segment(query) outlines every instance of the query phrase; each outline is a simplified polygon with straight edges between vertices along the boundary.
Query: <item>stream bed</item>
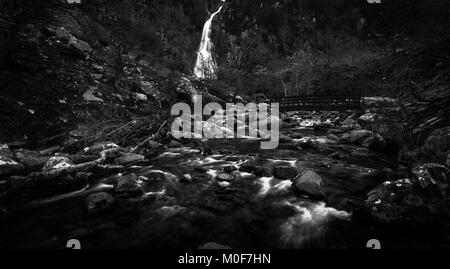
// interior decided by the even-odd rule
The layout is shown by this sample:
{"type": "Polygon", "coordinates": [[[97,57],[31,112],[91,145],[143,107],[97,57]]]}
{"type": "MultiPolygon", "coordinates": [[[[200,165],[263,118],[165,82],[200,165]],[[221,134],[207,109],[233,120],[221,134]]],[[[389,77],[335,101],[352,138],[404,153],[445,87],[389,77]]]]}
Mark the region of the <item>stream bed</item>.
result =
{"type": "Polygon", "coordinates": [[[328,128],[319,128],[309,120],[293,116],[290,123],[282,126],[282,136],[279,147],[275,150],[260,150],[260,140],[209,140],[202,148],[186,146],[166,149],[148,162],[130,166],[122,173],[99,178],[73,192],[36,200],[10,207],[6,226],[0,233],[8,248],[65,248],[69,239],[78,239],[84,248],[141,248],[164,249],[197,248],[208,242],[213,242],[236,249],[347,248],[363,249],[370,238],[380,240],[385,248],[416,247],[426,248],[441,244],[439,235],[434,234],[432,227],[416,227],[409,225],[386,226],[375,222],[363,208],[368,192],[396,174],[396,155],[369,151],[357,145],[341,143],[330,136],[328,128]],[[114,203],[105,210],[93,214],[86,210],[86,196],[97,192],[113,193],[116,177],[135,176],[143,186],[143,193],[115,197],[114,203]],[[294,183],[290,178],[282,179],[274,177],[274,168],[282,166],[287,174],[294,171],[300,175],[306,171],[313,171],[322,178],[321,190],[325,196],[321,199],[313,199],[295,192],[294,183]]]}

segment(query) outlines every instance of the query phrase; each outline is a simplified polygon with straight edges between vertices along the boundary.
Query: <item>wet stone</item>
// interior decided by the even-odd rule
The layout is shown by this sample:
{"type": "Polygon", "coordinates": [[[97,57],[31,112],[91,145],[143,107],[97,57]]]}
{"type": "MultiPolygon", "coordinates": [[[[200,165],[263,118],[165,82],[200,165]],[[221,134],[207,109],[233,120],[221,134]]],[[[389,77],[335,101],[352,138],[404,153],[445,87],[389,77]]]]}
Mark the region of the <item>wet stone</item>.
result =
{"type": "Polygon", "coordinates": [[[42,172],[46,173],[51,172],[57,170],[68,168],[74,166],[74,164],[69,158],[65,157],[56,156],[49,159],[43,169],[42,172]]]}
{"type": "Polygon", "coordinates": [[[103,192],[99,193],[95,193],[90,195],[86,198],[86,206],[89,213],[95,213],[110,208],[113,204],[115,200],[113,196],[108,193],[103,192]]]}
{"type": "Polygon", "coordinates": [[[137,175],[133,173],[123,176],[119,178],[115,187],[115,192],[119,194],[134,195],[138,195],[143,194],[143,190],[139,179],[137,175]]]}
{"type": "Polygon", "coordinates": [[[238,170],[238,168],[236,166],[232,165],[228,166],[227,166],[223,168],[223,171],[226,173],[231,173],[238,170]]]}
{"type": "Polygon", "coordinates": [[[0,176],[10,175],[15,173],[19,173],[23,171],[24,167],[23,166],[12,159],[8,157],[4,156],[0,156],[0,176]]]}
{"type": "Polygon", "coordinates": [[[392,224],[416,222],[422,222],[430,219],[427,217],[428,209],[423,199],[410,179],[401,179],[403,180],[391,181],[387,181],[370,192],[368,194],[368,198],[365,203],[374,219],[382,223],[388,224],[392,224]]]}
{"type": "Polygon", "coordinates": [[[294,185],[293,183],[294,189],[294,191],[301,195],[305,195],[312,198],[317,199],[321,199],[325,198],[325,195],[322,189],[322,179],[318,174],[313,171],[307,171],[300,177],[296,179],[294,185]]]}
{"type": "Polygon", "coordinates": [[[181,182],[188,183],[192,182],[193,181],[193,177],[189,174],[186,174],[182,176],[181,181],[181,182]]]}
{"type": "Polygon", "coordinates": [[[234,180],[235,177],[231,174],[225,173],[220,173],[216,176],[216,180],[219,181],[224,181],[228,182],[234,180]]]}
{"type": "Polygon", "coordinates": [[[257,166],[248,162],[245,162],[247,163],[243,163],[239,168],[239,171],[249,173],[254,173],[257,168],[257,166]]]}
{"type": "Polygon", "coordinates": [[[431,199],[435,199],[440,197],[447,198],[450,196],[450,170],[444,166],[439,164],[428,163],[420,166],[415,167],[412,171],[414,177],[419,183],[422,189],[426,190],[431,199]]]}
{"type": "Polygon", "coordinates": [[[183,144],[180,143],[180,142],[173,140],[166,146],[169,148],[182,148],[184,147],[183,144]]]}
{"type": "Polygon", "coordinates": [[[273,173],[270,168],[261,166],[257,166],[253,172],[254,175],[258,177],[269,177],[273,176],[273,173]]]}
{"type": "Polygon", "coordinates": [[[145,160],[145,156],[139,154],[131,153],[124,153],[119,157],[115,159],[114,163],[118,165],[125,165],[141,161],[145,160]]]}
{"type": "Polygon", "coordinates": [[[11,158],[13,157],[13,155],[7,144],[0,144],[0,156],[3,156],[11,158]]]}
{"type": "Polygon", "coordinates": [[[273,174],[276,178],[281,179],[293,179],[298,175],[298,171],[295,167],[289,166],[278,166],[273,168],[273,174]]]}

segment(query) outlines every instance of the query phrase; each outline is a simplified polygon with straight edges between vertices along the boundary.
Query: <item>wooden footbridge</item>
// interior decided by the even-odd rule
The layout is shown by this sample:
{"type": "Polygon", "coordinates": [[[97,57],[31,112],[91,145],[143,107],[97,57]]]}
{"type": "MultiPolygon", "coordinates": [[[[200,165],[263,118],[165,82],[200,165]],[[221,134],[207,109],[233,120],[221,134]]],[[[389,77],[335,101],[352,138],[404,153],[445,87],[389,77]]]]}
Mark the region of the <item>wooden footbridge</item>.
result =
{"type": "Polygon", "coordinates": [[[340,111],[360,109],[361,108],[362,98],[360,95],[306,95],[302,96],[291,96],[279,98],[274,98],[270,99],[271,103],[278,103],[279,105],[280,111],[284,112],[293,111],[340,111]]]}

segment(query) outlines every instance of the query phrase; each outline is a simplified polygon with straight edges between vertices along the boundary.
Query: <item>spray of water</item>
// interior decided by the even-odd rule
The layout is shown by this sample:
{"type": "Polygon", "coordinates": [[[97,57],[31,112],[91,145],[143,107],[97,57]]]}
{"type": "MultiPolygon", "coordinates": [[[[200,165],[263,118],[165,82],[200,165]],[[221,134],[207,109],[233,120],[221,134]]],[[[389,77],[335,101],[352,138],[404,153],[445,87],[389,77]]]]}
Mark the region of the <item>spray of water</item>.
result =
{"type": "Polygon", "coordinates": [[[194,71],[194,75],[198,78],[204,79],[207,78],[212,79],[216,78],[217,65],[214,59],[212,54],[213,44],[211,38],[211,30],[212,22],[214,18],[217,14],[221,12],[223,5],[221,5],[217,11],[213,13],[210,17],[206,22],[204,26],[200,45],[197,53],[197,57],[195,66],[194,71]]]}

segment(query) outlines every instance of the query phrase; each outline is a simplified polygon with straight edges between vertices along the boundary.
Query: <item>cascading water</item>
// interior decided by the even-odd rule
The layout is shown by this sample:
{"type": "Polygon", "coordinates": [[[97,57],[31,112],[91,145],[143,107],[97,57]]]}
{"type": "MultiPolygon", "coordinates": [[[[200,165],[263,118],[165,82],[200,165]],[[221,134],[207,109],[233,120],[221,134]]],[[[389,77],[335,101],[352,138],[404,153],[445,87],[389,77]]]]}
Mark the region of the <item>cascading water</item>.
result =
{"type": "Polygon", "coordinates": [[[219,9],[214,13],[210,17],[206,22],[204,26],[200,45],[197,53],[197,57],[195,66],[194,71],[194,75],[198,78],[204,79],[207,78],[212,79],[216,78],[217,65],[214,59],[212,54],[213,44],[211,38],[211,28],[214,17],[222,10],[223,6],[222,4],[219,9]]]}

